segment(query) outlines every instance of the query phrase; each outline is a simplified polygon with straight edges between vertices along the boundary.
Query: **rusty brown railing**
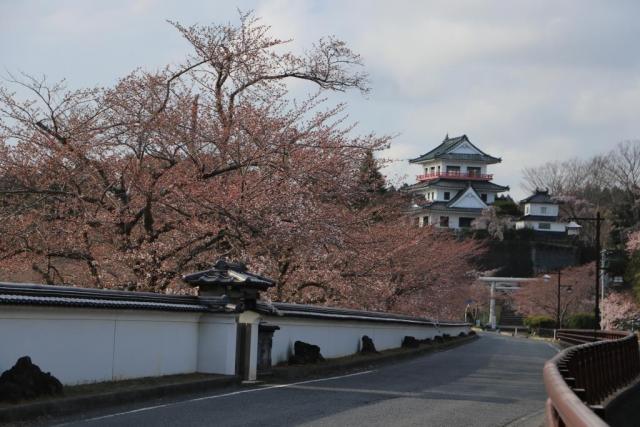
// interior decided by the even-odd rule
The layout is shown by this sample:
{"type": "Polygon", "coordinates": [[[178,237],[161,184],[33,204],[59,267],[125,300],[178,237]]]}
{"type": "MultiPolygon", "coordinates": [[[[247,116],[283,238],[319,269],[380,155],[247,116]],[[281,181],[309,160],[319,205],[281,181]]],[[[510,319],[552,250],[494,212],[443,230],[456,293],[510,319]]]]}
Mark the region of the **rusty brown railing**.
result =
{"type": "Polygon", "coordinates": [[[561,426],[575,427],[588,426],[607,426],[601,417],[604,416],[604,404],[612,395],[637,379],[640,374],[640,353],[636,334],[611,331],[592,331],[562,330],[557,333],[559,338],[563,337],[569,342],[575,342],[582,338],[586,343],[567,348],[545,364],[543,375],[548,398],[546,406],[546,426],[561,426]],[[589,342],[598,337],[599,341],[589,342]]]}
{"type": "Polygon", "coordinates": [[[629,334],[623,331],[608,331],[596,330],[574,329],[559,329],[556,334],[556,338],[562,342],[575,345],[604,340],[613,340],[623,338],[629,334]]]}

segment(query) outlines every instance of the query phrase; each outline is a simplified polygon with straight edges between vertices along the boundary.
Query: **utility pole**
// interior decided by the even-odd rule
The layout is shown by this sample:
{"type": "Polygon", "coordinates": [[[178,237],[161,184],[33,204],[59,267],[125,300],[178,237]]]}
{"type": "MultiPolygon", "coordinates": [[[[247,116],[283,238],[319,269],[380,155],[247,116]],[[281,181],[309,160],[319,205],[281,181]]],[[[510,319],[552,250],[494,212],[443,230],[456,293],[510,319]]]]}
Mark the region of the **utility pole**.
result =
{"type": "Polygon", "coordinates": [[[557,303],[556,324],[556,328],[558,331],[561,327],[560,317],[561,295],[561,270],[557,270],[557,303]]]}
{"type": "Polygon", "coordinates": [[[600,284],[601,262],[601,257],[600,253],[601,251],[600,240],[601,218],[599,210],[596,215],[596,252],[597,256],[596,260],[595,289],[595,329],[598,330],[600,329],[600,322],[601,318],[600,307],[600,284]]]}
{"type": "Polygon", "coordinates": [[[595,332],[600,329],[600,322],[601,318],[600,307],[600,276],[602,268],[601,267],[601,258],[600,254],[601,250],[601,246],[600,242],[601,238],[601,225],[603,218],[598,210],[595,217],[581,217],[571,218],[572,220],[583,221],[595,221],[596,225],[596,235],[595,239],[596,253],[596,263],[595,286],[595,303],[594,314],[595,320],[594,331],[594,338],[597,334],[595,332]]]}

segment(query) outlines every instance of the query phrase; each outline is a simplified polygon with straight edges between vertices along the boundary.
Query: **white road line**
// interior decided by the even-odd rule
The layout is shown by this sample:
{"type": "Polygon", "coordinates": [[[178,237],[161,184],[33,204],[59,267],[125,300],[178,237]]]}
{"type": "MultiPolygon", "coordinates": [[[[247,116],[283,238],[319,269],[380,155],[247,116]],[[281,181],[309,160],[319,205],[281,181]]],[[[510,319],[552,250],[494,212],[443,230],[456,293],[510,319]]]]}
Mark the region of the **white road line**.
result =
{"type": "Polygon", "coordinates": [[[270,386],[262,387],[246,390],[241,390],[223,394],[208,396],[164,404],[146,407],[102,416],[74,421],[56,425],[59,427],[76,423],[80,421],[85,422],[89,422],[107,419],[124,415],[132,414],[167,407],[188,403],[214,399],[233,396],[242,394],[296,386],[300,385],[345,378],[377,372],[374,370],[369,370],[367,371],[360,372],[344,375],[317,379],[285,384],[281,384],[270,386]]]}

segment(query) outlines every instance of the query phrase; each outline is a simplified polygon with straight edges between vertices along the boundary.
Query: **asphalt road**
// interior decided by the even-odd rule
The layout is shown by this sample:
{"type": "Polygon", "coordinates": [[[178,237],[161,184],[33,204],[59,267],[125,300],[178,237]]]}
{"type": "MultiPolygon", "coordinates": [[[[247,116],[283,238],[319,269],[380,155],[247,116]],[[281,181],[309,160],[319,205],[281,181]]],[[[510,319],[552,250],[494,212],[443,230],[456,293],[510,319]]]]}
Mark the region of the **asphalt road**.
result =
{"type": "Polygon", "coordinates": [[[481,338],[469,344],[395,364],[386,365],[373,370],[334,377],[309,380],[286,384],[263,384],[259,386],[220,390],[214,394],[188,397],[178,401],[159,402],[122,407],[65,420],[67,426],[330,426],[501,426],[513,424],[525,425],[527,419],[539,419],[546,397],[542,381],[543,363],[557,352],[546,342],[484,334],[481,338]]]}

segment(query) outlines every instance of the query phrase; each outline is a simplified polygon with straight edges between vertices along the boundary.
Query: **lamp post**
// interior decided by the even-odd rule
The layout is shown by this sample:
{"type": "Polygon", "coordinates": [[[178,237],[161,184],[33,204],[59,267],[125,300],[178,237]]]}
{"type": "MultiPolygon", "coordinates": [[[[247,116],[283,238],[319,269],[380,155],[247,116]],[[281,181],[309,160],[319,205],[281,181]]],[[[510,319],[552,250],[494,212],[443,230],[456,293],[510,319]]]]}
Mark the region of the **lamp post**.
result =
{"type": "Polygon", "coordinates": [[[600,251],[601,253],[600,240],[600,234],[602,218],[598,210],[595,217],[578,217],[570,218],[570,220],[581,221],[596,221],[596,234],[595,241],[597,257],[596,258],[595,290],[595,303],[594,314],[595,320],[594,331],[600,330],[600,322],[601,318],[600,311],[600,282],[601,262],[600,251]]]}
{"type": "MultiPolygon", "coordinates": [[[[561,327],[560,315],[561,305],[561,289],[564,288],[568,290],[566,291],[571,291],[572,287],[569,285],[565,286],[561,285],[561,270],[557,270],[555,273],[557,274],[557,290],[556,321],[556,329],[560,329],[561,327]]],[[[548,274],[544,274],[543,278],[545,282],[549,282],[551,278],[548,274]]]]}

